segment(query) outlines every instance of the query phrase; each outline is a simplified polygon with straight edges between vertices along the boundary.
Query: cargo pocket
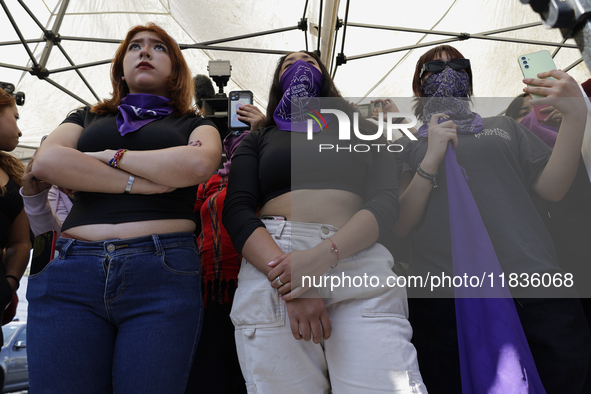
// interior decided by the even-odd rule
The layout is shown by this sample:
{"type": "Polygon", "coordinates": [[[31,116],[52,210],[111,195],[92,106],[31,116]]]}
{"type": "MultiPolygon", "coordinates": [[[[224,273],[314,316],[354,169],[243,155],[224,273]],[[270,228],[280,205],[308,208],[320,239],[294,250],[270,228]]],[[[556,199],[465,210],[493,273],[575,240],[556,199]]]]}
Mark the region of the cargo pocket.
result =
{"type": "Polygon", "coordinates": [[[259,271],[253,266],[247,262],[243,261],[238,278],[238,286],[234,298],[230,317],[235,327],[240,328],[248,327],[257,328],[275,327],[284,325],[286,313],[285,308],[285,302],[279,299],[279,295],[277,291],[271,287],[265,275],[259,271]]]}

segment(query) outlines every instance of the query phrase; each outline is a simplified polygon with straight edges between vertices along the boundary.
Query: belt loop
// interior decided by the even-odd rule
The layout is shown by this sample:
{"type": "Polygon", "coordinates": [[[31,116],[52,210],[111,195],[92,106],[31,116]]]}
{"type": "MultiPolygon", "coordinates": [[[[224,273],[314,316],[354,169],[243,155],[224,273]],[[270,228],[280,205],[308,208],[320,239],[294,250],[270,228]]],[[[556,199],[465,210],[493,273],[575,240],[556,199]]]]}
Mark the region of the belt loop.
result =
{"type": "Polygon", "coordinates": [[[163,248],[162,246],[159,238],[158,235],[154,234],[152,237],[156,250],[156,252],[155,254],[160,256],[163,252],[163,248]]]}
{"type": "Polygon", "coordinates": [[[66,257],[68,249],[69,249],[71,245],[73,245],[76,240],[72,238],[66,240],[66,242],[58,252],[59,252],[59,258],[63,260],[66,257]]]}
{"type": "Polygon", "coordinates": [[[276,231],[275,230],[274,236],[276,239],[280,239],[282,234],[282,232],[285,226],[286,222],[285,220],[281,220],[283,221],[279,221],[276,231]]]}

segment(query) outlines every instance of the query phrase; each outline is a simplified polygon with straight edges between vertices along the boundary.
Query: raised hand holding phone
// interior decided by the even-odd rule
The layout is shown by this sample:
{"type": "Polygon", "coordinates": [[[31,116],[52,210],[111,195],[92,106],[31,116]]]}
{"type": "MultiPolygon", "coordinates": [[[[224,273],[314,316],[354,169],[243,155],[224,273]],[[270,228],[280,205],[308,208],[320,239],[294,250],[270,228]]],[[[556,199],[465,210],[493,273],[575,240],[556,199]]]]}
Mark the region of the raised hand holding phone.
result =
{"type": "Polygon", "coordinates": [[[243,130],[247,130],[251,128],[251,125],[244,122],[238,120],[239,115],[237,111],[238,111],[241,106],[246,105],[253,105],[253,93],[250,91],[232,91],[229,93],[228,104],[228,126],[231,131],[243,130]]]}
{"type": "MultiPolygon", "coordinates": [[[[517,58],[524,78],[538,79],[539,78],[538,74],[544,72],[557,69],[552,57],[548,49],[536,52],[522,55],[517,58]]],[[[549,105],[534,105],[534,110],[536,115],[536,119],[540,122],[542,122],[546,119],[547,115],[540,111],[549,105]]],[[[531,99],[539,99],[546,96],[540,94],[530,93],[531,99]]],[[[545,77],[547,78],[556,79],[551,77],[545,77]]]]}

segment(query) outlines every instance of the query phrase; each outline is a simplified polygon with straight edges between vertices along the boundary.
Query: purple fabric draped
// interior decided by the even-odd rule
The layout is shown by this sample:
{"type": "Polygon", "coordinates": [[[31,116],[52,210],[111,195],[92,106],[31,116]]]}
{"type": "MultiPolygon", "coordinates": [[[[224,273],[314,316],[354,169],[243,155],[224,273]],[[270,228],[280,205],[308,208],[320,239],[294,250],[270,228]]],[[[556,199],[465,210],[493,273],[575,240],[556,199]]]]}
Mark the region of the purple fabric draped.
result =
{"type": "Polygon", "coordinates": [[[123,98],[118,108],[119,110],[116,120],[118,130],[122,136],[130,132],[136,131],[143,126],[151,122],[159,119],[170,114],[174,111],[173,107],[168,105],[171,99],[164,97],[155,95],[139,93],[141,94],[129,94],[123,98]]]}
{"type": "Polygon", "coordinates": [[[475,276],[484,281],[481,287],[455,287],[455,303],[462,386],[462,394],[545,394],[512,297],[506,283],[502,288],[499,275],[503,273],[475,201],[468,186],[465,175],[458,163],[453,145],[449,143],[445,158],[450,220],[453,266],[454,276],[475,276]],[[489,275],[493,275],[493,286],[489,275]]]}
{"type": "MultiPolygon", "coordinates": [[[[310,113],[314,116],[311,110],[320,110],[320,97],[322,90],[323,75],[317,68],[306,62],[300,59],[293,63],[282,75],[280,81],[281,88],[283,92],[283,96],[273,114],[273,118],[279,130],[288,131],[307,132],[307,119],[310,118],[310,113]]],[[[322,128],[315,122],[313,122],[313,131],[318,132],[322,128]]],[[[328,124],[328,117],[325,116],[326,120],[328,124]]]]}
{"type": "Polygon", "coordinates": [[[547,145],[552,149],[553,149],[557,138],[558,130],[551,126],[540,123],[536,118],[535,111],[532,110],[529,114],[522,119],[520,123],[532,132],[539,138],[547,145]]]}
{"type": "Polygon", "coordinates": [[[231,159],[236,149],[241,142],[251,131],[247,130],[240,133],[230,133],[224,138],[223,145],[227,160],[224,164],[223,168],[218,171],[218,175],[222,177],[228,176],[230,169],[231,163],[231,159]]]}

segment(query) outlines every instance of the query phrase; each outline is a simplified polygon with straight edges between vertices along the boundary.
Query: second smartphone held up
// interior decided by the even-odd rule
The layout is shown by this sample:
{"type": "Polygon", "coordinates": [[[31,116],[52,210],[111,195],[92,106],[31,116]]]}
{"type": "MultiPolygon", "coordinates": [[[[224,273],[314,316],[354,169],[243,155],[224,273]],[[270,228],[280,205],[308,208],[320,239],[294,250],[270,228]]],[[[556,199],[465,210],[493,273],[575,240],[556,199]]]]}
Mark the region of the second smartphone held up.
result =
{"type": "Polygon", "coordinates": [[[238,115],[236,111],[242,105],[249,104],[253,104],[253,93],[250,91],[232,91],[229,93],[228,106],[228,126],[231,131],[240,130],[246,130],[250,129],[250,125],[238,120],[238,115]]]}

